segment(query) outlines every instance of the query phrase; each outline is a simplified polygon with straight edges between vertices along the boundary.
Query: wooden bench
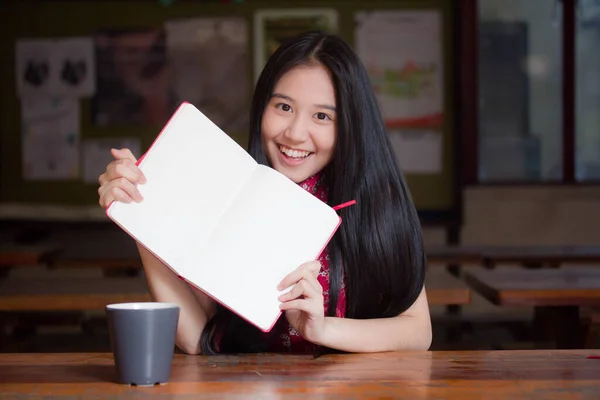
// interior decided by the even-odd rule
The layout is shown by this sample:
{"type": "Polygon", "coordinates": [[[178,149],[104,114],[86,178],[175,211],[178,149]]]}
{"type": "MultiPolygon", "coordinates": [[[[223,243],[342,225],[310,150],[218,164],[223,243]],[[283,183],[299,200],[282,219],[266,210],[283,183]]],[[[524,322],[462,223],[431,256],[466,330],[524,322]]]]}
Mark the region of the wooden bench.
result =
{"type": "Polygon", "coordinates": [[[527,267],[535,268],[548,267],[558,267],[565,264],[592,265],[600,265],[600,246],[508,246],[504,247],[491,247],[483,250],[484,265],[489,268],[493,268],[500,264],[518,264],[527,267]]]}
{"type": "Polygon", "coordinates": [[[86,278],[49,278],[41,279],[29,278],[23,279],[19,278],[0,280],[0,311],[72,311],[103,310],[107,304],[125,302],[151,301],[145,278],[132,277],[124,278],[106,278],[98,279],[86,278]]]}
{"type": "Polygon", "coordinates": [[[443,271],[436,271],[434,272],[430,270],[427,274],[426,289],[429,306],[460,306],[469,304],[471,300],[471,290],[464,282],[443,271]]]}
{"type": "MultiPolygon", "coordinates": [[[[118,275],[143,275],[141,261],[135,241],[124,232],[113,229],[97,229],[83,230],[79,232],[64,232],[56,237],[65,243],[65,249],[50,260],[52,268],[102,268],[107,276],[114,277],[118,275]]],[[[428,280],[427,286],[429,303],[435,305],[464,305],[470,303],[470,289],[461,281],[447,277],[450,279],[428,280]]],[[[460,248],[460,252],[456,252],[457,256],[464,257],[464,249],[460,248]]],[[[457,249],[447,249],[442,251],[452,253],[457,249]]],[[[133,293],[140,284],[135,284],[133,293]]],[[[114,296],[105,292],[104,296],[114,296]]],[[[92,289],[89,294],[95,294],[92,289]]],[[[97,286],[93,286],[94,291],[97,286]]]]}
{"type": "Polygon", "coordinates": [[[430,246],[426,249],[427,257],[429,263],[469,265],[483,265],[489,268],[493,268],[499,264],[516,264],[524,266],[539,267],[547,266],[557,267],[563,264],[591,264],[600,265],[600,246],[495,246],[461,245],[451,246],[440,245],[436,246],[430,246]]]}
{"type": "Polygon", "coordinates": [[[59,245],[19,245],[12,243],[2,243],[0,246],[0,268],[6,268],[37,265],[48,263],[54,256],[60,252],[61,248],[59,245]]]}
{"type": "Polygon", "coordinates": [[[73,252],[66,252],[60,255],[50,262],[51,268],[100,268],[104,270],[107,275],[119,275],[119,269],[122,272],[129,272],[134,275],[141,270],[143,266],[137,249],[135,254],[131,254],[126,252],[116,254],[110,251],[103,254],[88,252],[78,252],[78,255],[73,252]]]}
{"type": "Polygon", "coordinates": [[[101,268],[106,271],[114,271],[122,270],[137,271],[141,270],[142,265],[136,243],[131,237],[121,230],[86,230],[74,233],[68,232],[57,235],[65,244],[64,250],[51,260],[51,267],[56,268],[101,268]]]}
{"type": "MultiPolygon", "coordinates": [[[[35,336],[38,329],[47,326],[80,327],[86,331],[96,332],[98,324],[104,325],[104,316],[91,317],[84,312],[93,311],[103,311],[108,304],[117,303],[151,301],[145,277],[113,277],[85,278],[47,278],[43,279],[27,278],[11,278],[0,280],[0,328],[7,334],[6,341],[10,342],[9,338],[30,338],[35,336]]],[[[461,305],[468,304],[470,300],[470,289],[463,283],[453,278],[452,285],[447,281],[443,284],[435,282],[428,286],[427,292],[429,305],[461,305]]],[[[461,336],[458,331],[450,330],[446,340],[461,336]]]]}
{"type": "Polygon", "coordinates": [[[440,245],[431,245],[426,247],[426,253],[428,265],[434,264],[453,265],[482,265],[484,260],[483,250],[480,246],[440,245]]]}
{"type": "Polygon", "coordinates": [[[493,270],[484,269],[464,271],[464,279],[470,287],[492,303],[501,306],[534,306],[534,321],[536,328],[536,336],[541,340],[551,337],[562,348],[583,347],[583,339],[579,329],[580,325],[579,312],[581,306],[600,307],[600,270],[592,268],[573,267],[556,269],[529,269],[500,267],[493,270]]]}

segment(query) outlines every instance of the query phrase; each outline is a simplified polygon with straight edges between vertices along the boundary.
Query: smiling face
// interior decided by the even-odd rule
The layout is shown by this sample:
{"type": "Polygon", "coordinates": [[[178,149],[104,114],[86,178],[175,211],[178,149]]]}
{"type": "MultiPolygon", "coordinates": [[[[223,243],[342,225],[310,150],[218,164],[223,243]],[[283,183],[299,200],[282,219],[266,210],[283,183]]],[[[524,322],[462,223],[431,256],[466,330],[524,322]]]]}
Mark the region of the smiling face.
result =
{"type": "Polygon", "coordinates": [[[331,161],[336,141],[336,107],[334,86],[327,70],[322,65],[313,65],[296,67],[284,74],[274,87],[273,93],[263,113],[261,130],[264,149],[272,167],[296,183],[300,183],[320,171],[331,161]]]}

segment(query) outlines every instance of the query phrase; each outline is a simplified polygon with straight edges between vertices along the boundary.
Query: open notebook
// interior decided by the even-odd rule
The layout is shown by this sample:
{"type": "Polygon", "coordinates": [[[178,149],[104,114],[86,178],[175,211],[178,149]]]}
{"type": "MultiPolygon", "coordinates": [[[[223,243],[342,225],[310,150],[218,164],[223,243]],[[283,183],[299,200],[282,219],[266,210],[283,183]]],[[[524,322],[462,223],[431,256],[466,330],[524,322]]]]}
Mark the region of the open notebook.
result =
{"type": "Polygon", "coordinates": [[[147,178],[147,184],[137,186],[145,199],[140,203],[113,202],[107,209],[107,215],[118,225],[184,279],[263,331],[269,331],[280,316],[277,285],[286,275],[305,262],[316,259],[325,247],[341,222],[335,210],[274,169],[259,164],[239,145],[191,104],[183,102],[138,164],[147,178]]]}

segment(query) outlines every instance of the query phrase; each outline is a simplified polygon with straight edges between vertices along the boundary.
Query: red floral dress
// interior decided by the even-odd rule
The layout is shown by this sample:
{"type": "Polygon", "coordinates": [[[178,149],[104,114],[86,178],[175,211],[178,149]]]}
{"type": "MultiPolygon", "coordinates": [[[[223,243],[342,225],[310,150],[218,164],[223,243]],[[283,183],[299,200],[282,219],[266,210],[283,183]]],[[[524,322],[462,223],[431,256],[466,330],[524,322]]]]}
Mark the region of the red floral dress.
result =
{"type": "MultiPolygon", "coordinates": [[[[283,314],[273,328],[272,332],[269,336],[269,351],[276,352],[305,353],[309,353],[315,350],[315,345],[303,339],[289,323],[283,314]]],[[[329,303],[329,263],[330,259],[326,248],[317,259],[322,265],[318,278],[319,282],[323,288],[324,307],[325,313],[329,303]]],[[[300,186],[324,202],[326,202],[328,193],[321,174],[317,174],[300,183],[300,186]]],[[[338,298],[338,302],[336,312],[336,317],[344,317],[346,304],[345,289],[343,283],[338,298]]]]}

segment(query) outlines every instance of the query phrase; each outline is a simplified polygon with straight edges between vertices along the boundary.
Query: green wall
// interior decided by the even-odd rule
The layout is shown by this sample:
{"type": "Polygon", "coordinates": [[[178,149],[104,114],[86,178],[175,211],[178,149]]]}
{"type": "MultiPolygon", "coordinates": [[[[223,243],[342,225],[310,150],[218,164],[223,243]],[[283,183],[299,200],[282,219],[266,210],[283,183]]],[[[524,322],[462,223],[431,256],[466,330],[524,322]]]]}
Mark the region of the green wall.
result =
{"type": "MultiPolygon", "coordinates": [[[[1,172],[0,203],[40,203],[60,205],[97,205],[97,185],[85,184],[80,181],[24,181],[21,176],[20,109],[15,87],[14,49],[16,39],[92,35],[99,29],[127,27],[160,27],[165,20],[172,18],[215,16],[241,16],[247,18],[249,43],[248,82],[253,85],[252,32],[253,11],[262,8],[282,8],[283,1],[249,1],[228,4],[215,1],[176,1],[169,6],[163,6],[157,1],[121,1],[0,1],[0,45],[2,61],[0,65],[0,116],[1,172]]],[[[445,106],[443,170],[440,174],[424,175],[407,175],[407,179],[418,209],[422,211],[447,211],[455,208],[455,166],[454,141],[453,78],[451,1],[443,0],[391,1],[285,1],[285,7],[330,7],[338,10],[339,34],[352,44],[354,37],[354,12],[360,10],[387,9],[440,9],[443,16],[443,44],[445,64],[445,106]]],[[[144,151],[159,132],[159,128],[138,127],[134,128],[104,128],[93,126],[91,122],[91,100],[81,99],[81,139],[122,136],[139,137],[144,151]]],[[[246,144],[246,132],[231,134],[242,146],[246,144]]]]}

